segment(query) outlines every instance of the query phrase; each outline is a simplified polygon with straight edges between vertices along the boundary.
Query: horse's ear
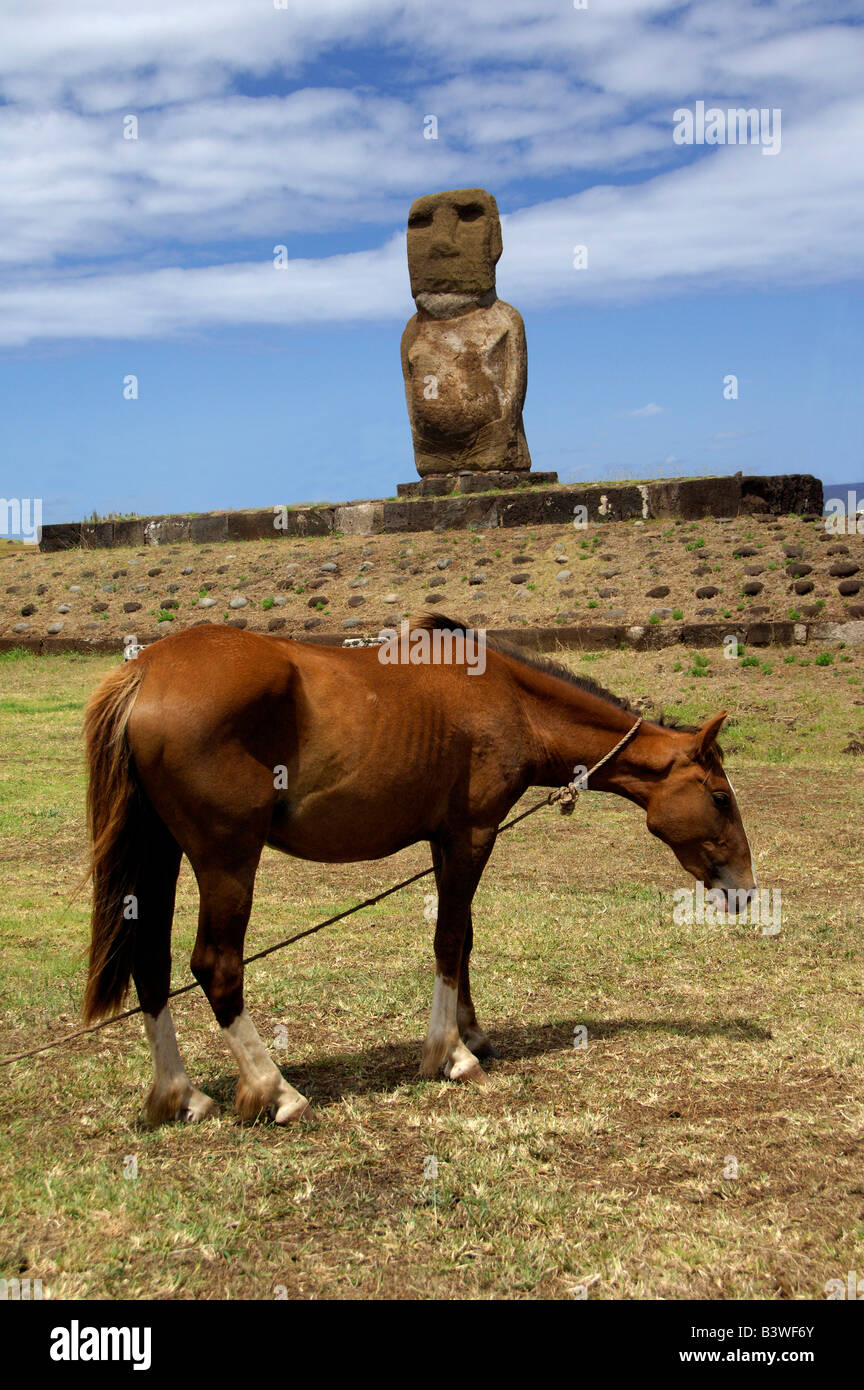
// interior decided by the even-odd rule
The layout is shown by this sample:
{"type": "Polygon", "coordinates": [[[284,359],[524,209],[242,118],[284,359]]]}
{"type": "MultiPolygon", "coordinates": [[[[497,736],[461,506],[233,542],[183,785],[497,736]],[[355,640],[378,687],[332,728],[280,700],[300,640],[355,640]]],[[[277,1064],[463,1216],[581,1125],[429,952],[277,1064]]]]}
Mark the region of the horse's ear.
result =
{"type": "Polygon", "coordinates": [[[695,761],[705,761],[719,733],[721,727],[727,716],[727,711],[723,710],[703,724],[694,736],[694,746],[692,755],[695,761]]]}

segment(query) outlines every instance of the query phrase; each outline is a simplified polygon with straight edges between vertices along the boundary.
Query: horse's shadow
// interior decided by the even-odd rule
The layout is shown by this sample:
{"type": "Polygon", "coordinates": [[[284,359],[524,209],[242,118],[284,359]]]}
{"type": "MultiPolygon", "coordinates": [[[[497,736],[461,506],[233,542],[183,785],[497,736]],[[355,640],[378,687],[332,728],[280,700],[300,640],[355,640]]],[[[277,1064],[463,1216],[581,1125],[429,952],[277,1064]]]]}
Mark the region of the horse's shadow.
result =
{"type": "MultiPolygon", "coordinates": [[[[660,1033],[696,1037],[724,1037],[737,1042],[761,1042],[771,1038],[770,1030],[746,1018],[736,1017],[707,1021],[688,1018],[648,1020],[631,1018],[615,1019],[584,1018],[489,1030],[500,1061],[511,1062],[574,1049],[574,1029],[585,1027],[589,1048],[592,1041],[614,1038],[627,1033],[660,1033]]],[[[342,1052],[294,1065],[278,1059],[284,1074],[317,1108],[340,1101],[349,1095],[361,1096],[390,1091],[400,1085],[417,1081],[422,1039],[416,1038],[370,1046],[351,1053],[342,1052]]],[[[222,1072],[204,1082],[204,1090],[229,1111],[232,1105],[236,1076],[222,1072]]]]}

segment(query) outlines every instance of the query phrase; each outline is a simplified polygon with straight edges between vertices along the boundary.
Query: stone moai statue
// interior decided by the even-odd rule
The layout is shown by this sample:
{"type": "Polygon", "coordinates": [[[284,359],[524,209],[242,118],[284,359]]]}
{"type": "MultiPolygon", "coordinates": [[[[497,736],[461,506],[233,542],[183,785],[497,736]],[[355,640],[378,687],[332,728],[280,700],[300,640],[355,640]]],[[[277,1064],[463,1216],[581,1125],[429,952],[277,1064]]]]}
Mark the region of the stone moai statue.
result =
{"type": "Polygon", "coordinates": [[[523,320],[516,309],[496,297],[495,268],[502,251],[501,226],[495,198],[480,188],[445,191],[420,197],[410,207],[407,242],[411,289],[418,311],[406,325],[401,344],[402,366],[417,469],[421,477],[469,470],[479,472],[529,470],[532,466],[521,418],[527,383],[527,355],[523,320]]]}

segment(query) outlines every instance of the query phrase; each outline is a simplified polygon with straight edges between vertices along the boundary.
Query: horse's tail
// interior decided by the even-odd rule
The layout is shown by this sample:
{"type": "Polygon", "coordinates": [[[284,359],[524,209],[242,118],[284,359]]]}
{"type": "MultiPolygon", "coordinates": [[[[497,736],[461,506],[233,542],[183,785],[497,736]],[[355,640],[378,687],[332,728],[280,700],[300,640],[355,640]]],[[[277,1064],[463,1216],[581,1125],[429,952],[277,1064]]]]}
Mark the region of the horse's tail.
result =
{"type": "Polygon", "coordinates": [[[136,914],[127,897],[135,891],[145,802],[136,777],[127,738],[127,722],[145,671],[139,660],[129,660],[103,680],[88,703],[85,715],[86,752],[89,771],[87,817],[91,846],[89,874],[93,879],[93,901],[89,968],[83,1011],[88,1023],[115,1012],[125,999],[132,971],[136,914]]]}

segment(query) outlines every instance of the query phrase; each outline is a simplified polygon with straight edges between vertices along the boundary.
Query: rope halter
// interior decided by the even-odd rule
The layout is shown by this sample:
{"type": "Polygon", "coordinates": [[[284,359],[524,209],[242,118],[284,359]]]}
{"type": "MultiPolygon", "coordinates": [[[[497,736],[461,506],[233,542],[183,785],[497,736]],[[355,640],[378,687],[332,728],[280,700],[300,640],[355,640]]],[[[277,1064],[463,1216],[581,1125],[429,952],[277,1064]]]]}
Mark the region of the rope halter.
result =
{"type": "Polygon", "coordinates": [[[577,781],[570,782],[549,793],[547,800],[548,805],[558,805],[562,815],[570,816],[573,812],[580,790],[587,790],[588,779],[609,761],[634,738],[644,720],[641,716],[612,749],[577,781]]]}

